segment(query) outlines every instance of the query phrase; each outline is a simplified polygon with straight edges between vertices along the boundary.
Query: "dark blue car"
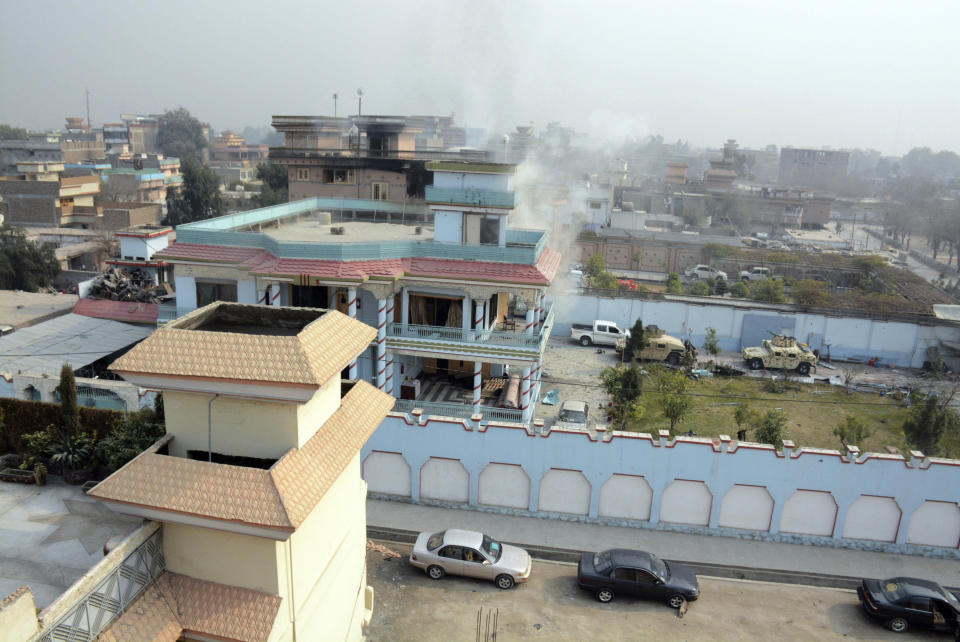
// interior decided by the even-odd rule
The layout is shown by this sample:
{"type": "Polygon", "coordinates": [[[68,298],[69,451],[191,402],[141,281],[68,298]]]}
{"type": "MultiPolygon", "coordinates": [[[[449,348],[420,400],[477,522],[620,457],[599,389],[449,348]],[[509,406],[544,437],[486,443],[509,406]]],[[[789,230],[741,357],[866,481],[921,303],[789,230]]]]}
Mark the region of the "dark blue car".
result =
{"type": "Polygon", "coordinates": [[[897,577],[884,580],[864,579],[857,591],[861,604],[868,615],[885,623],[888,628],[895,632],[903,632],[912,626],[942,631],[955,632],[960,614],[960,599],[957,595],[946,590],[936,583],[921,579],[905,577],[897,577]]]}
{"type": "Polygon", "coordinates": [[[618,595],[665,601],[671,607],[680,608],[684,602],[697,599],[699,595],[698,579],[691,569],[678,563],[669,563],[648,552],[626,549],[612,549],[595,553],[583,552],[578,567],[578,583],[581,588],[593,592],[600,602],[610,602],[618,595]]]}

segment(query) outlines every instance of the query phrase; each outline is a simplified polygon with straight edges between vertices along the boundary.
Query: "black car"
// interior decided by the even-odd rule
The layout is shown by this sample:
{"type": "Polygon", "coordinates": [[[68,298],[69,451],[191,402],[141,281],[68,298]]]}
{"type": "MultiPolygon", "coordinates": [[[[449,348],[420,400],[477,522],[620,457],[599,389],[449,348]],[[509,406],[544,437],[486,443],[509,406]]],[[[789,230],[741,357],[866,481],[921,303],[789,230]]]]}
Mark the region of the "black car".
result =
{"type": "Polygon", "coordinates": [[[905,577],[898,577],[884,580],[864,579],[857,591],[861,604],[868,615],[885,622],[888,628],[895,632],[904,632],[911,626],[915,626],[944,631],[955,631],[960,613],[960,600],[957,595],[946,590],[936,583],[921,579],[905,577]]]}
{"type": "Polygon", "coordinates": [[[583,552],[578,567],[578,585],[582,588],[593,592],[600,602],[610,602],[617,595],[629,595],[650,599],[664,600],[672,608],[680,608],[684,602],[697,599],[699,595],[698,579],[691,569],[678,563],[669,563],[648,552],[626,549],[612,549],[595,553],[583,552]]]}

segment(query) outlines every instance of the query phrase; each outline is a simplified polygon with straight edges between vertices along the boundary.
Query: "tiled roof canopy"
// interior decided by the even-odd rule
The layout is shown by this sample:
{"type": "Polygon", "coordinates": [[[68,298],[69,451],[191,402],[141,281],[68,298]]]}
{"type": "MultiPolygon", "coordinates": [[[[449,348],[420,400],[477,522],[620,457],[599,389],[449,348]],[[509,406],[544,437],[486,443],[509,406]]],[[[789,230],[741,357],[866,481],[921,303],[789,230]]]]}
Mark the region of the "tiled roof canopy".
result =
{"type": "Polygon", "coordinates": [[[266,642],[272,630],[282,599],[281,597],[249,589],[200,580],[168,571],[162,574],[98,639],[103,642],[124,642],[130,640],[149,640],[155,642],[177,642],[184,633],[224,640],[237,640],[247,642],[266,642]]]}
{"type": "Polygon", "coordinates": [[[280,383],[320,386],[335,376],[376,338],[376,330],[339,312],[302,308],[286,308],[280,310],[263,306],[218,302],[196,310],[161,328],[110,366],[114,372],[249,382],[280,383]]]}
{"type": "Polygon", "coordinates": [[[175,243],[161,251],[164,259],[175,262],[179,260],[232,264],[255,275],[301,278],[305,276],[338,281],[361,283],[371,278],[394,279],[406,276],[532,285],[549,285],[555,277],[559,266],[561,254],[549,247],[544,249],[535,265],[496,262],[418,257],[409,258],[354,261],[342,261],[319,259],[301,259],[277,257],[264,250],[238,247],[175,243]]]}
{"type": "Polygon", "coordinates": [[[91,490],[88,495],[106,501],[284,531],[293,531],[302,523],[393,407],[395,399],[365,382],[357,382],[341,400],[341,406],[301,448],[290,450],[268,470],[199,461],[157,454],[150,448],[91,490]]]}

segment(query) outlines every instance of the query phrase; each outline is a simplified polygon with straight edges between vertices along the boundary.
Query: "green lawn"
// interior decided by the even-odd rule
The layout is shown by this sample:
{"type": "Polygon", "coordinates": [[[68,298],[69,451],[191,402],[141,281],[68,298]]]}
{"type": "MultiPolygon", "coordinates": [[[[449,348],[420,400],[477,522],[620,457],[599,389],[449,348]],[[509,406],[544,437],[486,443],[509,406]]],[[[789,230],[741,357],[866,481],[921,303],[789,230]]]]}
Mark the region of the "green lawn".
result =
{"type": "MultiPolygon", "coordinates": [[[[824,384],[789,384],[791,389],[780,394],[764,390],[764,381],[750,378],[716,378],[689,382],[688,391],[695,401],[684,422],[678,425],[678,432],[693,430],[697,435],[712,437],[723,433],[736,438],[737,426],[733,417],[735,403],[745,401],[760,412],[780,408],[789,415],[785,437],[800,446],[840,449],[841,443],[832,431],[845,415],[851,414],[863,420],[871,431],[870,436],[859,445],[861,451],[883,452],[886,445],[897,446],[903,453],[907,450],[901,427],[909,411],[892,399],[874,394],[854,392],[824,384]]],[[[643,402],[647,410],[643,419],[629,428],[639,431],[655,433],[670,426],[660,410],[653,380],[646,376],[643,402]]],[[[748,439],[753,437],[750,429],[748,439]]]]}

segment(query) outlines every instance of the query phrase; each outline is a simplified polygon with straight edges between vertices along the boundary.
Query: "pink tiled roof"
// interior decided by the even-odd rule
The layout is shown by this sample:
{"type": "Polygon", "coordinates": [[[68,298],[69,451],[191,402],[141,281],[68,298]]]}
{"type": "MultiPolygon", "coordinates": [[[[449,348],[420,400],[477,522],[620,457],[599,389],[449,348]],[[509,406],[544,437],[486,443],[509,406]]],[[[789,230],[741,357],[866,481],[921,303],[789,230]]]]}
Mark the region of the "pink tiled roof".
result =
{"type": "Polygon", "coordinates": [[[90,299],[81,298],[76,302],[73,312],[84,316],[107,319],[131,323],[144,323],[157,324],[159,304],[90,299]]]}
{"type": "Polygon", "coordinates": [[[174,243],[156,256],[172,261],[183,260],[232,263],[255,274],[265,276],[306,277],[335,280],[362,282],[370,278],[397,278],[406,276],[537,285],[547,285],[555,278],[560,262],[560,253],[548,247],[544,249],[536,265],[464,260],[415,257],[411,258],[344,262],[331,260],[279,258],[264,250],[236,247],[174,243]]]}
{"type": "Polygon", "coordinates": [[[278,596],[250,589],[202,580],[167,571],[160,575],[98,639],[102,642],[120,642],[131,640],[158,642],[176,642],[185,633],[217,639],[250,642],[266,642],[272,631],[282,599],[278,596]]]}
{"type": "Polygon", "coordinates": [[[158,454],[155,447],[144,452],[91,490],[88,495],[101,500],[152,508],[165,511],[287,531],[295,530],[318,504],[394,405],[394,398],[361,380],[342,398],[340,407],[301,448],[292,448],[268,470],[200,461],[158,454]]]}

